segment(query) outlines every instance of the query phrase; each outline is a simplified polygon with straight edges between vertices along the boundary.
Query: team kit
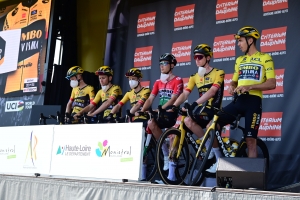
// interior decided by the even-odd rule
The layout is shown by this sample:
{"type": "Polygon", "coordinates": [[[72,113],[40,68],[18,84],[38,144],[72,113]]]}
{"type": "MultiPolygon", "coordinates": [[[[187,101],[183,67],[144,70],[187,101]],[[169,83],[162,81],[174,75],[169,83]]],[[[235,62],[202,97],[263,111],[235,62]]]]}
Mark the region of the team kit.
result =
{"type": "MultiPolygon", "coordinates": [[[[184,118],[184,125],[201,140],[204,135],[204,131],[213,119],[215,114],[214,108],[221,109],[224,90],[224,83],[225,71],[212,67],[210,62],[213,57],[212,48],[207,44],[203,43],[196,46],[192,49],[195,62],[195,73],[190,76],[186,87],[184,87],[183,80],[180,76],[173,74],[173,70],[177,63],[176,57],[170,53],[164,53],[159,57],[160,77],[155,82],[151,89],[141,86],[143,75],[139,67],[134,67],[128,70],[125,75],[128,79],[131,90],[124,95],[120,86],[112,83],[113,71],[109,66],[101,66],[95,73],[99,79],[101,89],[96,93],[93,86],[86,84],[82,75],[84,71],[81,66],[73,66],[68,71],[66,77],[70,82],[70,86],[73,88],[66,110],[65,122],[70,124],[83,123],[81,119],[85,116],[91,118],[93,122],[104,123],[127,122],[142,122],[146,132],[158,141],[165,130],[175,125],[180,112],[191,111],[192,115],[184,118]],[[199,99],[193,99],[190,104],[185,103],[195,86],[199,94],[199,99]],[[130,109],[126,112],[126,117],[122,116],[121,111],[126,102],[130,102],[130,109]],[[160,98],[158,109],[151,108],[156,97],[160,98]]],[[[256,143],[262,112],[262,91],[276,89],[276,83],[274,65],[271,55],[257,51],[256,43],[260,36],[260,32],[255,28],[247,25],[238,30],[236,34],[232,36],[237,42],[238,47],[244,54],[236,59],[233,76],[228,88],[228,94],[238,97],[221,110],[225,110],[218,118],[218,130],[236,120],[235,116],[240,115],[245,118],[245,127],[244,136],[248,149],[248,157],[257,158],[256,143]]],[[[175,181],[176,159],[170,151],[173,139],[169,140],[161,146],[164,158],[164,170],[169,170],[168,175],[169,180],[175,181]]],[[[211,153],[217,160],[206,171],[212,174],[216,173],[218,159],[224,156],[218,144],[213,143],[211,153]]],[[[142,178],[146,178],[146,169],[142,168],[142,178]]]]}

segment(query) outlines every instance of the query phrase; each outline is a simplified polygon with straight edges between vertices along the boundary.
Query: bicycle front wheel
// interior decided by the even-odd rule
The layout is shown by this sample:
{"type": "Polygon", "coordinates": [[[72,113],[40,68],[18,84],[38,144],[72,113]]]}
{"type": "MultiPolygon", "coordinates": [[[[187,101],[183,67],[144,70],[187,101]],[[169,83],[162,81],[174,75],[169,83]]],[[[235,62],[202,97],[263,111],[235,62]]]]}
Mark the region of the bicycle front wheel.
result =
{"type": "Polygon", "coordinates": [[[156,160],[156,145],[157,143],[153,136],[152,136],[148,147],[147,150],[146,155],[144,159],[144,160],[146,164],[146,181],[151,181],[155,175],[157,171],[156,160]]]}
{"type": "Polygon", "coordinates": [[[172,155],[173,160],[176,164],[175,173],[171,175],[174,177],[175,175],[175,179],[171,180],[167,177],[169,177],[169,170],[164,170],[164,158],[163,145],[166,145],[170,147],[172,146],[172,138],[178,137],[177,138],[177,145],[175,146],[178,146],[181,135],[181,134],[180,130],[173,128],[171,128],[164,132],[161,136],[158,143],[157,148],[157,158],[156,158],[158,170],[163,182],[167,184],[175,185],[179,185],[184,183],[184,180],[189,170],[190,158],[189,148],[186,139],[183,140],[182,149],[180,153],[180,155],[176,160],[177,151],[178,147],[177,149],[173,149],[171,153],[172,155]]]}
{"type": "Polygon", "coordinates": [[[197,151],[199,152],[198,157],[195,158],[190,171],[189,176],[189,185],[200,185],[204,179],[204,173],[207,168],[211,165],[211,162],[208,162],[209,155],[212,149],[214,139],[215,135],[215,130],[210,130],[207,136],[202,139],[200,147],[201,149],[197,151]]]}

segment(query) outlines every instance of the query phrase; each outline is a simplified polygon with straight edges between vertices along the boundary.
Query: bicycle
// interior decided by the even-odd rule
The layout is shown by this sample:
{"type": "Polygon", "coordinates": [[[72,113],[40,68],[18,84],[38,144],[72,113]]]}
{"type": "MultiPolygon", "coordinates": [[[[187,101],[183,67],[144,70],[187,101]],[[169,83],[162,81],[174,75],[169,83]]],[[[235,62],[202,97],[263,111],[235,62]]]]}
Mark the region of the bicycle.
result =
{"type": "MultiPolygon", "coordinates": [[[[185,107],[188,112],[182,113],[181,125],[180,123],[179,129],[172,128],[167,130],[161,137],[157,149],[158,170],[163,180],[167,184],[176,184],[199,185],[204,179],[204,172],[210,165],[214,163],[213,159],[208,160],[209,154],[212,148],[214,138],[216,135],[221,150],[225,157],[247,157],[247,145],[243,136],[239,142],[229,137],[227,142],[225,143],[219,132],[215,130],[220,113],[225,113],[222,109],[214,107],[212,108],[215,113],[211,125],[207,129],[201,141],[194,139],[191,133],[184,126],[184,118],[188,116],[195,120],[191,110],[189,109],[190,105],[186,102],[185,107]],[[176,181],[172,181],[167,178],[166,173],[162,169],[161,163],[162,164],[160,147],[162,142],[170,135],[175,135],[175,137],[171,149],[169,157],[177,161],[177,165],[175,173],[176,181]],[[189,147],[189,143],[196,153],[194,154],[190,154],[189,147]]],[[[266,159],[267,169],[269,165],[269,155],[268,150],[264,142],[258,138],[257,141],[257,145],[260,151],[258,156],[266,159]]],[[[239,128],[244,132],[244,128],[239,125],[240,116],[235,116],[236,120],[235,123],[232,123],[232,128],[239,128]]],[[[202,111],[208,102],[203,105],[202,111]]],[[[236,101],[237,97],[232,101],[236,101]]]]}

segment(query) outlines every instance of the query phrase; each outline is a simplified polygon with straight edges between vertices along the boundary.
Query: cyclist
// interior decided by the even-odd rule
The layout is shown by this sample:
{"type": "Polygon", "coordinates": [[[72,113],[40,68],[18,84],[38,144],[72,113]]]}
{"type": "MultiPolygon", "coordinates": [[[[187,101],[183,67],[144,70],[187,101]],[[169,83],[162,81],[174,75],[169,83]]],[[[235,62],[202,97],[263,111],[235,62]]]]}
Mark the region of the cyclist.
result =
{"type": "Polygon", "coordinates": [[[102,102],[101,106],[96,110],[91,113],[88,114],[88,116],[94,116],[98,114],[103,112],[103,114],[101,114],[102,122],[108,122],[107,117],[111,111],[111,110],[115,104],[116,105],[120,99],[122,92],[120,86],[112,84],[113,70],[108,66],[102,66],[94,73],[99,77],[99,81],[101,85],[101,90],[98,91],[93,101],[87,106],[75,115],[74,114],[74,118],[82,115],[82,114],[87,112],[95,108],[100,101],[102,102]]]}
{"type": "MultiPolygon", "coordinates": [[[[151,92],[149,88],[142,87],[140,83],[141,80],[143,76],[140,70],[136,68],[132,68],[126,72],[125,76],[129,79],[129,83],[131,90],[125,94],[125,95],[119,103],[113,107],[114,108],[110,111],[109,118],[112,118],[114,114],[118,112],[124,104],[128,101],[130,101],[131,107],[130,113],[134,115],[135,112],[141,109],[143,105],[148,98],[151,92]]],[[[141,122],[145,123],[147,119],[143,116],[138,116],[140,117],[133,117],[133,121],[136,122],[141,122]]]]}
{"type": "MultiPolygon", "coordinates": [[[[211,47],[206,44],[200,44],[195,47],[193,51],[196,64],[198,68],[198,72],[190,76],[187,87],[185,88],[183,92],[172,106],[172,110],[176,112],[178,111],[178,106],[187,100],[192,90],[195,86],[198,88],[199,98],[190,105],[192,110],[196,109],[193,114],[194,114],[196,121],[192,120],[190,117],[186,117],[184,121],[185,125],[198,137],[201,139],[204,135],[204,129],[213,117],[214,113],[213,109],[211,109],[211,105],[212,106],[220,108],[222,100],[224,87],[224,80],[225,72],[222,70],[214,68],[209,64],[213,54],[211,47]],[[200,112],[202,108],[201,104],[209,100],[209,107],[205,107],[201,114],[200,112]]],[[[169,164],[169,173],[168,178],[171,180],[175,180],[175,172],[176,164],[172,160],[169,164]]],[[[208,158],[212,158],[214,154],[217,160],[222,154],[219,148],[216,140],[215,140],[212,153],[208,158]]]]}
{"type": "MultiPolygon", "coordinates": [[[[147,111],[152,104],[158,93],[160,98],[159,104],[163,107],[161,108],[165,110],[169,110],[178,97],[182,92],[183,86],[183,81],[181,77],[175,76],[172,72],[177,63],[175,56],[169,53],[164,53],[166,54],[161,55],[159,59],[160,65],[161,75],[159,79],[154,83],[152,91],[149,97],[142,107],[141,112],[147,111]]],[[[157,141],[162,133],[161,129],[168,128],[172,127],[176,122],[177,114],[169,112],[164,112],[163,117],[159,118],[157,122],[154,120],[148,120],[148,124],[147,131],[152,133],[157,141]]],[[[169,152],[168,149],[167,144],[163,144],[164,162],[164,170],[167,170],[169,166],[168,161],[169,152]]],[[[139,116],[138,112],[136,116],[139,116]]]]}
{"type": "MultiPolygon", "coordinates": [[[[72,90],[70,99],[67,104],[65,113],[71,113],[71,116],[73,116],[79,112],[86,106],[95,98],[95,94],[94,87],[85,83],[82,75],[84,71],[80,66],[72,66],[67,72],[66,79],[70,80],[70,85],[73,89],[72,90]]],[[[71,123],[78,123],[78,120],[70,120],[65,117],[65,119],[71,123]]]]}
{"type": "MultiPolygon", "coordinates": [[[[259,52],[256,47],[256,41],[260,38],[260,34],[256,28],[248,26],[240,29],[234,36],[238,43],[240,49],[245,55],[241,56],[236,59],[235,68],[232,80],[228,89],[228,92],[233,95],[234,93],[241,94],[235,103],[233,102],[226,106],[223,110],[236,116],[236,115],[240,114],[245,117],[245,127],[246,133],[245,137],[248,150],[248,157],[257,157],[256,140],[261,119],[262,107],[262,91],[276,89],[276,83],[273,59],[269,54],[259,52]]],[[[226,114],[222,114],[219,119],[219,123],[220,127],[233,122],[235,118],[226,114]]],[[[216,165],[214,165],[211,170],[216,172],[216,165]]]]}

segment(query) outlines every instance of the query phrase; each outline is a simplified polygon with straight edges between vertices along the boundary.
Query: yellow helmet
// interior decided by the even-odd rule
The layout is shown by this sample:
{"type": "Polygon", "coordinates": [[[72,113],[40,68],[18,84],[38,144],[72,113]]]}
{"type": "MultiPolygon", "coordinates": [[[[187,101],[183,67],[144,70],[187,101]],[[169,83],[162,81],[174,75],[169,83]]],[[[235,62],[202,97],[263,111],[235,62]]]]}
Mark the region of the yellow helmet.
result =
{"type": "Polygon", "coordinates": [[[137,68],[132,68],[128,70],[125,75],[128,79],[129,76],[133,76],[138,78],[142,78],[143,76],[141,72],[142,71],[137,68]]]}
{"type": "Polygon", "coordinates": [[[238,33],[234,35],[235,39],[239,39],[241,37],[252,37],[256,39],[259,39],[260,38],[260,34],[256,28],[249,26],[248,26],[241,28],[238,32],[238,33]]]}
{"type": "Polygon", "coordinates": [[[99,68],[95,73],[97,75],[102,75],[113,76],[113,70],[108,66],[103,66],[99,68]]]}
{"type": "Polygon", "coordinates": [[[193,51],[195,55],[195,53],[200,53],[206,56],[208,56],[212,57],[213,55],[213,53],[210,46],[206,44],[200,44],[196,46],[193,51]]]}
{"type": "Polygon", "coordinates": [[[69,80],[70,80],[70,78],[78,74],[81,74],[85,71],[79,66],[74,66],[72,67],[68,70],[65,78],[69,80]]]}

